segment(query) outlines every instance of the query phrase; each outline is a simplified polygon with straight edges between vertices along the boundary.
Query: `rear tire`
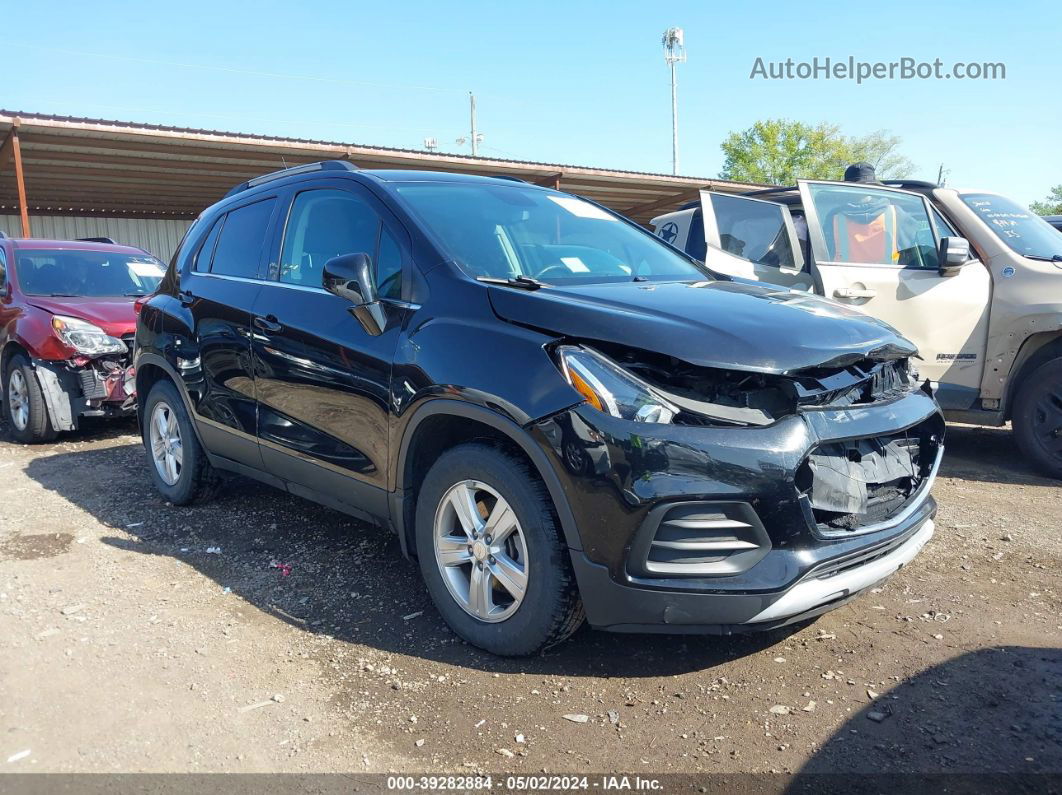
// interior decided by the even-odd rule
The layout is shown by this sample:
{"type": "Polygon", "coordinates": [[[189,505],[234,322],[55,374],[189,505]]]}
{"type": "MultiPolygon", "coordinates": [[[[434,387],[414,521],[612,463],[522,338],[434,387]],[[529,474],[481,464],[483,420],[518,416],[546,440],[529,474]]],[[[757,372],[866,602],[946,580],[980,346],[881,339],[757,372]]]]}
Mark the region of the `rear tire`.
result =
{"type": "Polygon", "coordinates": [[[421,570],[431,598],[447,624],[465,641],[500,656],[526,656],[566,639],[580,627],[584,616],[568,554],[548,492],[526,461],[483,443],[466,443],[445,452],[432,466],[418,492],[416,514],[416,546],[421,570]],[[469,511],[459,511],[460,504],[469,506],[469,511]]]}
{"type": "Polygon", "coordinates": [[[32,444],[50,441],[56,439],[57,433],[52,426],[43,393],[34,370],[29,360],[23,354],[15,354],[10,360],[4,376],[4,402],[5,418],[10,425],[15,439],[23,443],[32,444]]]}
{"type": "Polygon", "coordinates": [[[1026,378],[1020,387],[1015,401],[1012,418],[1016,441],[1023,454],[1048,476],[1062,480],[1062,356],[1045,362],[1026,378]]]}
{"type": "Polygon", "coordinates": [[[186,505],[198,500],[203,501],[213,496],[220,483],[219,477],[210,464],[199,442],[184,403],[175,385],[164,378],[153,385],[144,404],[144,414],[141,421],[150,474],[157,489],[173,505],[186,505]]]}

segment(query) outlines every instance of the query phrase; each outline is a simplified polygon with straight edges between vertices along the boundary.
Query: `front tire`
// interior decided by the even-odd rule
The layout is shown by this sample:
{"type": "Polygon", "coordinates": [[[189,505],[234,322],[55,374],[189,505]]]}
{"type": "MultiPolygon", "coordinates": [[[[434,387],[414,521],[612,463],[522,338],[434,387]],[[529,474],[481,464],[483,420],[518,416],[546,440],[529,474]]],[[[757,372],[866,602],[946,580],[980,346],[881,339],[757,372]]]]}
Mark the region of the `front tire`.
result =
{"type": "Polygon", "coordinates": [[[184,505],[213,496],[219,482],[218,476],[209,463],[196,435],[183,401],[173,383],[167,380],[160,380],[152,387],[144,404],[143,435],[151,477],[157,489],[173,505],[184,505]]]}
{"type": "Polygon", "coordinates": [[[47,442],[56,438],[57,433],[52,426],[43,393],[34,371],[28,359],[23,354],[16,354],[11,358],[4,376],[4,402],[5,416],[12,429],[12,433],[16,440],[29,444],[47,442]]]}
{"type": "Polygon", "coordinates": [[[451,449],[438,458],[418,490],[416,515],[416,545],[421,571],[432,599],[447,624],[467,642],[501,656],[525,656],[568,638],[581,624],[584,616],[567,553],[548,492],[528,463],[499,449],[480,443],[467,443],[451,449]]]}
{"type": "Polygon", "coordinates": [[[1021,383],[1012,414],[1013,425],[1017,443],[1023,454],[1048,476],[1062,480],[1062,356],[1048,361],[1041,365],[1021,383]]]}

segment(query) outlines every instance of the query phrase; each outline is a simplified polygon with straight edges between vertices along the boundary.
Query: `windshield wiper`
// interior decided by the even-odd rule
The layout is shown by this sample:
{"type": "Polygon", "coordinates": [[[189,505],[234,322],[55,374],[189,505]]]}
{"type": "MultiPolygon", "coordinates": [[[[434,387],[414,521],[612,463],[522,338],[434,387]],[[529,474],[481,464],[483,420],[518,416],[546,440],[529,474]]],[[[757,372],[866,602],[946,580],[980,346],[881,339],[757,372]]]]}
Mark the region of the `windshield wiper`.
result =
{"type": "Polygon", "coordinates": [[[49,293],[47,297],[82,297],[75,294],[59,293],[49,293]]]}
{"type": "Polygon", "coordinates": [[[521,275],[519,276],[506,278],[484,277],[477,277],[477,281],[492,284],[502,285],[532,291],[545,287],[549,287],[549,284],[527,276],[521,275]]]}
{"type": "Polygon", "coordinates": [[[1023,254],[1027,258],[1040,261],[1053,262],[1062,262],[1062,255],[1056,254],[1049,256],[1030,254],[1023,254]]]}

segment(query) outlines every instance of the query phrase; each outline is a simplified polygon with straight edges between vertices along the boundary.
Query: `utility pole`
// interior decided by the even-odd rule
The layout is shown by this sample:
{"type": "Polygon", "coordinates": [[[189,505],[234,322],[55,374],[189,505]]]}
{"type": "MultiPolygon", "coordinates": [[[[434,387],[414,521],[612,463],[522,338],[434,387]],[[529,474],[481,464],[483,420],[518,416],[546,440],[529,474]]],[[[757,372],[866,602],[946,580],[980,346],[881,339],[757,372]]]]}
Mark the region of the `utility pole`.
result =
{"type": "Polygon", "coordinates": [[[684,33],[681,28],[673,27],[665,31],[662,38],[666,62],[670,68],[671,80],[672,116],[673,138],[673,174],[678,175],[679,171],[678,121],[677,88],[676,64],[687,60],[684,44],[684,33]]]}
{"type": "Polygon", "coordinates": [[[471,139],[470,137],[472,156],[478,156],[478,135],[476,127],[476,101],[473,93],[469,91],[470,105],[470,127],[471,139]]]}
{"type": "Polygon", "coordinates": [[[944,187],[947,174],[950,172],[950,169],[945,169],[943,163],[941,163],[938,170],[937,184],[942,187],[944,187]]]}
{"type": "Polygon", "coordinates": [[[463,136],[456,139],[456,143],[461,146],[470,141],[472,156],[478,156],[478,145],[483,141],[483,135],[477,131],[476,108],[476,101],[472,92],[469,92],[470,106],[470,137],[467,139],[463,136]]]}

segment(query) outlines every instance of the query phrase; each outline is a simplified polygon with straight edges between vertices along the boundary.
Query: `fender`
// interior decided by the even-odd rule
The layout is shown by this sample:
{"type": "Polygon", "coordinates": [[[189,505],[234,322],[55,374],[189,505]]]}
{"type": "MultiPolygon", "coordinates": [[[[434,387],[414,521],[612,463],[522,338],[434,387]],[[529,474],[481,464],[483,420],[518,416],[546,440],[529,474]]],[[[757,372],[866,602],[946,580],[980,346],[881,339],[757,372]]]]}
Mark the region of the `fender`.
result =
{"type": "Polygon", "coordinates": [[[0,354],[0,400],[5,396],[7,365],[13,355],[20,353],[28,359],[31,367],[34,371],[45,402],[51,426],[57,432],[73,430],[77,429],[77,420],[71,404],[71,399],[60,379],[60,372],[52,368],[63,365],[61,361],[57,362],[45,360],[38,357],[32,352],[36,349],[17,333],[8,337],[0,354]]]}
{"type": "Polygon", "coordinates": [[[391,522],[398,534],[404,556],[412,557],[407,531],[407,505],[409,486],[405,483],[409,448],[420,424],[430,417],[444,415],[478,421],[500,432],[517,445],[529,458],[545,484],[558,515],[567,545],[574,550],[581,550],[581,543],[573,513],[562,485],[544,453],[525,428],[496,412],[461,400],[439,398],[426,401],[417,408],[406,424],[396,459],[396,489],[389,494],[391,522]]]}

